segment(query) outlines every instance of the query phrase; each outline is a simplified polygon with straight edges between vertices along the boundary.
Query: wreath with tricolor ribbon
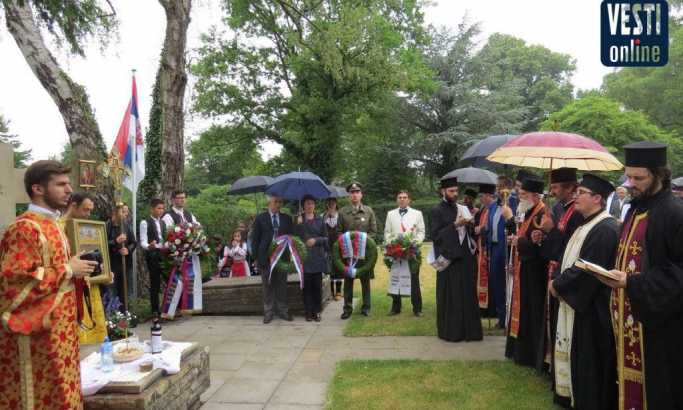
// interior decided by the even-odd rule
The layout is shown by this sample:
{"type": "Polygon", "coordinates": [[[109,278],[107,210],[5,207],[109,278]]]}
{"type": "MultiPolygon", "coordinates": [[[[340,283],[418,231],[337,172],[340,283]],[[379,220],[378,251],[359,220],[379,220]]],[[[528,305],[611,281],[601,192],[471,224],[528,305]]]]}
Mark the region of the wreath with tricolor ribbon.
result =
{"type": "Polygon", "coordinates": [[[334,270],[345,277],[351,278],[374,277],[374,269],[378,255],[377,247],[375,242],[366,232],[350,231],[339,235],[337,240],[332,247],[332,260],[334,270]]]}
{"type": "Polygon", "coordinates": [[[271,269],[267,274],[269,279],[272,271],[284,272],[288,274],[294,272],[298,273],[300,280],[300,285],[303,289],[304,271],[303,263],[307,256],[307,250],[305,245],[298,237],[290,235],[281,235],[274,239],[270,247],[269,254],[269,258],[271,269]]]}

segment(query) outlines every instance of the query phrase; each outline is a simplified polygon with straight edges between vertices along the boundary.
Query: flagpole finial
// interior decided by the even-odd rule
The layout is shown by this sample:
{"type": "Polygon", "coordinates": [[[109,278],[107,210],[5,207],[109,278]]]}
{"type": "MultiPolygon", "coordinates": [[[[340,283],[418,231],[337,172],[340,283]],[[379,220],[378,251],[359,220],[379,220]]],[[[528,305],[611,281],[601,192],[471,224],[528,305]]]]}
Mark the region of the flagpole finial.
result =
{"type": "Polygon", "coordinates": [[[135,74],[137,70],[134,68],[131,70],[133,75],[135,75],[135,74]]]}

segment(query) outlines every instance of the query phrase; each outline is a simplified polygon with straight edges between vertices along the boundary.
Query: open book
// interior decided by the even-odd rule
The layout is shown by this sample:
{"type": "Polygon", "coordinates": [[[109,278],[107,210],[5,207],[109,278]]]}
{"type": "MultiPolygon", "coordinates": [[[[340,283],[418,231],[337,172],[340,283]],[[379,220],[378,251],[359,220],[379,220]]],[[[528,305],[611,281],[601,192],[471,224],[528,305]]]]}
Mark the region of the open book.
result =
{"type": "Polygon", "coordinates": [[[575,263],[575,266],[590,273],[598,275],[614,280],[618,280],[618,278],[608,270],[599,265],[586,261],[582,259],[578,259],[575,263]]]}

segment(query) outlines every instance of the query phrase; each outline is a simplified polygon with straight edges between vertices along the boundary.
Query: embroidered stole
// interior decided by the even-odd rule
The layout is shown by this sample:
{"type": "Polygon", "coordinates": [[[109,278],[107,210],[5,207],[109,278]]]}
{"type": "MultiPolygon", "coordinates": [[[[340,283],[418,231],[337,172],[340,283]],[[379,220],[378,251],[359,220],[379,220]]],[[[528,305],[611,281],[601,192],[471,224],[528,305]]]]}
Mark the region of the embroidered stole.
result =
{"type": "MultiPolygon", "coordinates": [[[[613,289],[611,297],[611,317],[616,341],[619,399],[619,410],[629,409],[640,410],[647,409],[645,385],[644,360],[644,344],[642,324],[633,318],[630,302],[624,289],[613,289]]],[[[629,220],[625,222],[622,231],[618,250],[617,269],[625,272],[629,275],[640,274],[642,267],[646,233],[648,222],[648,212],[638,214],[634,212],[629,220]]]]}
{"type": "MultiPolygon", "coordinates": [[[[555,343],[554,348],[554,361],[555,389],[557,394],[562,397],[570,397],[573,405],[574,401],[571,378],[571,354],[574,318],[574,310],[564,301],[560,300],[559,304],[558,319],[555,343]]],[[[608,211],[604,210],[588,223],[578,227],[570,239],[564,251],[561,268],[561,273],[573,266],[580,256],[580,252],[584,242],[588,235],[597,224],[603,220],[611,217],[608,211]]]]}
{"type": "MultiPolygon", "coordinates": [[[[484,309],[488,308],[489,300],[488,284],[489,280],[489,258],[485,235],[480,231],[478,242],[479,253],[478,260],[478,271],[477,286],[479,306],[480,308],[484,309]]],[[[488,208],[486,208],[481,211],[480,221],[488,221],[488,208]]]]}
{"type": "MultiPolygon", "coordinates": [[[[513,287],[512,294],[511,311],[509,336],[516,338],[519,330],[520,310],[521,301],[520,296],[521,289],[520,285],[521,263],[519,256],[519,248],[515,254],[514,265],[513,287]]],[[[524,237],[532,223],[540,212],[545,209],[545,205],[543,202],[539,202],[533,210],[529,218],[526,218],[520,227],[517,233],[518,238],[524,237]]]]}

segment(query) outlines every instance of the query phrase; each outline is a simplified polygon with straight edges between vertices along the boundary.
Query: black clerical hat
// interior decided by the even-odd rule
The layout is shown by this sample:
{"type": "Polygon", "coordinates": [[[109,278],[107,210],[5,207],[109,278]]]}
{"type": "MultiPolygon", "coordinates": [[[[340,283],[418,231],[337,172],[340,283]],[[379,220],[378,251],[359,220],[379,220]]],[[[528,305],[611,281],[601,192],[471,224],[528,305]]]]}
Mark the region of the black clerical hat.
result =
{"type": "Polygon", "coordinates": [[[495,185],[485,184],[480,184],[479,187],[479,193],[494,194],[495,192],[495,185]]]}
{"type": "Polygon", "coordinates": [[[654,141],[642,141],[624,146],[625,154],[625,165],[631,167],[636,167],[653,168],[665,166],[667,165],[667,145],[654,141]]]}
{"type": "Polygon", "coordinates": [[[526,191],[541,194],[543,194],[544,184],[542,180],[538,178],[535,177],[531,178],[527,178],[522,181],[522,189],[526,191]]]}
{"type": "Polygon", "coordinates": [[[516,182],[517,181],[523,182],[525,179],[530,178],[537,178],[537,175],[534,174],[524,169],[520,169],[517,174],[516,178],[516,182]]]}
{"type": "Polygon", "coordinates": [[[446,188],[453,187],[458,185],[458,182],[457,177],[448,177],[450,178],[441,179],[440,182],[440,188],[444,189],[446,188]]]}
{"type": "Polygon", "coordinates": [[[576,168],[569,168],[563,167],[565,168],[560,168],[552,170],[550,177],[551,183],[573,182],[577,182],[576,168]]]}
{"type": "Polygon", "coordinates": [[[581,181],[579,185],[588,189],[597,194],[601,195],[603,199],[607,200],[609,196],[615,189],[613,185],[608,181],[595,175],[586,173],[581,181]]]}

